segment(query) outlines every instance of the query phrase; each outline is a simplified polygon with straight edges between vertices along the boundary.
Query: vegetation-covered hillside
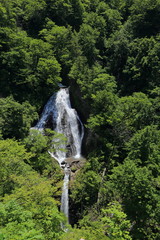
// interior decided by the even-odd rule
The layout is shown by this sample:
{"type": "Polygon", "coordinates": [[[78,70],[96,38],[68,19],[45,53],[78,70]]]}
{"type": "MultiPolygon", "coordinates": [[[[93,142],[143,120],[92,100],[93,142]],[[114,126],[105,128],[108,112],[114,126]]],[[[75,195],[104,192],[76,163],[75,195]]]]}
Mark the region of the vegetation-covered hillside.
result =
{"type": "Polygon", "coordinates": [[[160,239],[160,122],[160,0],[0,0],[0,240],[78,240],[82,238],[89,240],[156,240],[160,239]],[[83,151],[87,160],[84,166],[70,185],[70,196],[72,224],[76,224],[65,234],[61,228],[61,222],[65,221],[64,216],[59,212],[60,198],[63,175],[58,164],[48,153],[48,149],[52,147],[51,141],[55,136],[54,132],[47,130],[44,136],[33,130],[31,136],[28,131],[38,119],[44,105],[50,96],[57,91],[59,81],[70,87],[73,104],[80,114],[86,128],[83,151]]]}

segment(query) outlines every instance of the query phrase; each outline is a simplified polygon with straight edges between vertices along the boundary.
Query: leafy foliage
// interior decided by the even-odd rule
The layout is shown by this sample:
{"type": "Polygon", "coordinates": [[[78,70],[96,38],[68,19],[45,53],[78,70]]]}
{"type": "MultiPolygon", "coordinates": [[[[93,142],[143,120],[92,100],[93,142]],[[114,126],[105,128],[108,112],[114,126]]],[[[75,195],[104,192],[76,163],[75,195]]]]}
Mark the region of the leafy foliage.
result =
{"type": "Polygon", "coordinates": [[[1,166],[0,177],[1,181],[0,190],[1,203],[0,212],[1,217],[0,228],[1,233],[4,235],[5,239],[18,239],[22,235],[24,240],[35,237],[35,239],[48,239],[58,237],[61,232],[60,222],[64,220],[58,210],[57,205],[59,204],[53,197],[59,196],[60,178],[56,176],[50,176],[50,179],[40,176],[37,172],[33,170],[31,166],[27,164],[33,156],[33,153],[27,152],[24,146],[15,141],[10,139],[11,140],[0,140],[0,161],[1,166]]]}
{"type": "Polygon", "coordinates": [[[11,139],[12,137],[19,138],[24,138],[28,133],[31,126],[31,123],[38,118],[38,114],[36,113],[35,108],[30,105],[27,101],[21,104],[17,102],[13,99],[13,98],[10,97],[6,98],[1,98],[0,101],[0,130],[4,138],[10,137],[11,139]]]}

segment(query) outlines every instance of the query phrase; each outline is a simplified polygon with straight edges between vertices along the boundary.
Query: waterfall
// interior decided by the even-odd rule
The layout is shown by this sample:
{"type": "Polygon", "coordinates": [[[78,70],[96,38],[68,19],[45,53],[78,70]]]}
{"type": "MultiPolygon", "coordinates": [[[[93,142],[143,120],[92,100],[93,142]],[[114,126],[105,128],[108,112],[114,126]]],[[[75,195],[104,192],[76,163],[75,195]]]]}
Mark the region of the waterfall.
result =
{"type": "Polygon", "coordinates": [[[69,208],[68,193],[68,188],[69,180],[70,172],[67,167],[65,167],[64,172],[65,172],[64,181],[63,187],[62,189],[61,204],[61,210],[65,215],[67,218],[68,220],[69,218],[69,208]]]}
{"type": "Polygon", "coordinates": [[[71,157],[80,158],[81,154],[81,145],[84,133],[83,125],[82,124],[75,109],[72,108],[71,105],[69,97],[69,90],[65,88],[66,89],[60,89],[56,97],[55,104],[56,114],[54,113],[54,117],[55,115],[57,116],[56,122],[56,126],[55,131],[59,133],[61,133],[65,135],[67,140],[66,144],[62,144],[60,147],[65,149],[67,150],[66,152],[60,151],[56,151],[55,155],[53,152],[52,156],[53,156],[57,159],[60,164],[68,157],[71,157]],[[82,129],[79,129],[79,125],[80,127],[82,129]]]}
{"type": "Polygon", "coordinates": [[[69,216],[69,209],[68,190],[68,186],[70,174],[70,170],[69,165],[64,160],[71,157],[76,158],[81,158],[81,147],[84,131],[83,125],[75,109],[74,110],[71,106],[69,95],[69,88],[61,88],[58,92],[51,97],[45,106],[42,115],[35,128],[41,131],[44,129],[50,118],[53,124],[53,129],[58,133],[64,134],[66,138],[66,142],[61,144],[58,149],[54,152],[50,152],[51,156],[55,158],[59,163],[62,168],[62,164],[64,168],[64,181],[62,190],[61,203],[61,210],[66,216],[68,220],[69,216]],[[58,150],[60,149],[64,149],[66,151],[58,150]]]}

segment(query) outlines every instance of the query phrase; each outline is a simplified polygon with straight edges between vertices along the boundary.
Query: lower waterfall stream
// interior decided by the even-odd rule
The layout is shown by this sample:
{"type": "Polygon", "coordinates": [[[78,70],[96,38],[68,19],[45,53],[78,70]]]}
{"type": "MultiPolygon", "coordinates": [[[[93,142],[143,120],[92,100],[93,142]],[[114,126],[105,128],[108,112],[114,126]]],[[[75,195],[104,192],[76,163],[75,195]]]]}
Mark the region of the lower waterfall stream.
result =
{"type": "Polygon", "coordinates": [[[84,130],[83,125],[75,109],[74,110],[71,106],[69,94],[69,88],[62,88],[50,98],[45,106],[40,119],[34,128],[43,131],[49,119],[52,119],[53,127],[54,131],[62,134],[67,138],[66,142],[61,144],[60,148],[66,150],[64,151],[60,150],[56,150],[54,153],[50,152],[50,155],[56,159],[59,163],[62,168],[64,168],[64,178],[62,191],[61,202],[61,210],[65,215],[69,223],[69,204],[68,187],[70,175],[70,167],[65,160],[68,158],[74,158],[76,159],[81,157],[81,147],[84,134],[84,130]]]}

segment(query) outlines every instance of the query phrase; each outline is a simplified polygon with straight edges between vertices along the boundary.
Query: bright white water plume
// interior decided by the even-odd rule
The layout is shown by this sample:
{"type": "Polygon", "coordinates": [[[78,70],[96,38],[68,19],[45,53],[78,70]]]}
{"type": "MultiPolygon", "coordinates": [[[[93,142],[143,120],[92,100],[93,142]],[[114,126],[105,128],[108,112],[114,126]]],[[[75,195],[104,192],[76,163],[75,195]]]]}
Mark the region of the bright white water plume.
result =
{"type": "Polygon", "coordinates": [[[59,162],[60,166],[65,163],[64,172],[65,173],[61,201],[61,210],[66,216],[68,220],[69,216],[69,210],[68,191],[68,187],[70,172],[69,166],[65,162],[65,159],[69,157],[80,158],[81,156],[81,147],[84,131],[83,125],[75,109],[72,108],[70,103],[69,92],[68,88],[61,88],[58,92],[51,97],[45,106],[40,119],[35,128],[41,131],[44,129],[50,119],[52,120],[53,125],[53,129],[58,133],[64,134],[66,138],[66,143],[62,143],[56,151],[49,154],[53,157],[59,162]],[[58,150],[63,148],[65,151],[58,150]]]}
{"type": "Polygon", "coordinates": [[[55,107],[57,111],[55,115],[57,116],[56,121],[56,126],[55,131],[59,133],[61,133],[65,135],[67,139],[67,143],[66,144],[62,144],[60,147],[65,149],[66,151],[67,152],[61,151],[56,151],[55,155],[54,153],[53,156],[59,161],[60,165],[64,159],[68,157],[72,157],[79,158],[81,155],[81,145],[84,133],[83,125],[82,124],[79,118],[75,109],[71,108],[71,105],[69,97],[69,93],[68,89],[64,88],[66,89],[60,89],[60,90],[57,94],[55,103],[55,107]],[[79,126],[81,128],[81,132],[79,128],[79,126]]]}

